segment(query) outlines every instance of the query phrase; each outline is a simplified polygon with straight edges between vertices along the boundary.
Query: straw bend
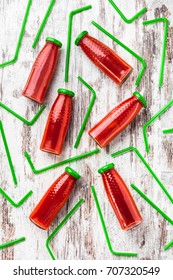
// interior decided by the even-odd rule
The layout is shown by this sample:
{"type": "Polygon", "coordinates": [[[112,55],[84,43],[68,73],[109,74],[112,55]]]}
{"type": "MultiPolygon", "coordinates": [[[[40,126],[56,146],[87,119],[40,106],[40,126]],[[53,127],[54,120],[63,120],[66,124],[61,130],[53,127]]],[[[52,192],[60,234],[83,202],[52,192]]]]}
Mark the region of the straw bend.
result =
{"type": "Polygon", "coordinates": [[[1,187],[0,189],[0,193],[4,198],[5,196],[5,198],[12,206],[17,208],[21,206],[33,193],[33,191],[31,190],[17,203],[12,200],[1,187]]]}
{"type": "Polygon", "coordinates": [[[14,167],[11,156],[8,145],[4,130],[3,125],[1,120],[0,122],[0,131],[4,145],[4,146],[6,153],[9,165],[11,172],[11,173],[13,180],[14,184],[17,185],[18,183],[14,167]]]}
{"type": "Polygon", "coordinates": [[[32,0],[28,0],[28,2],[25,13],[24,18],[23,20],[21,29],[18,40],[14,56],[15,57],[11,60],[7,61],[0,64],[0,68],[5,67],[11,64],[14,64],[18,59],[19,52],[21,47],[21,45],[25,31],[26,25],[28,18],[30,10],[32,4],[32,0]]]}
{"type": "Polygon", "coordinates": [[[100,152],[100,149],[96,149],[91,151],[72,157],[67,159],[45,167],[41,169],[37,169],[35,168],[33,163],[28,153],[26,152],[25,151],[24,155],[26,158],[29,164],[31,169],[34,172],[32,173],[39,174],[49,170],[68,163],[75,161],[80,160],[89,156],[91,156],[100,152]]]}
{"type": "Polygon", "coordinates": [[[164,72],[165,64],[166,53],[167,41],[168,34],[169,22],[167,18],[156,18],[156,19],[145,21],[144,20],[143,25],[156,24],[154,23],[163,22],[164,24],[164,32],[162,48],[161,61],[160,71],[159,82],[159,87],[162,87],[163,83],[164,72]]]}
{"type": "Polygon", "coordinates": [[[66,54],[65,71],[65,78],[64,76],[65,82],[68,82],[69,72],[69,65],[70,59],[71,45],[72,29],[73,20],[73,16],[77,14],[92,8],[91,4],[86,6],[82,7],[75,10],[71,11],[69,15],[68,26],[67,44],[66,54]]]}
{"type": "Polygon", "coordinates": [[[83,120],[81,127],[77,136],[77,138],[75,142],[74,148],[78,148],[81,138],[85,129],[86,125],[91,113],[91,111],[94,105],[96,98],[96,93],[92,87],[85,81],[81,78],[83,77],[78,76],[78,80],[82,83],[83,83],[83,85],[87,87],[91,93],[92,97],[91,98],[90,103],[88,107],[87,111],[83,120]]]}
{"type": "Polygon", "coordinates": [[[105,236],[108,247],[110,251],[113,255],[120,256],[125,256],[130,257],[130,256],[132,257],[137,256],[137,253],[125,252],[118,252],[113,250],[109,235],[106,227],[105,221],[103,217],[102,211],[100,206],[99,201],[97,196],[96,191],[94,186],[91,186],[91,189],[96,206],[101,222],[105,236]]]}
{"type": "MultiPolygon", "coordinates": [[[[150,149],[147,135],[147,128],[157,119],[167,111],[173,104],[173,100],[172,100],[169,102],[160,110],[149,120],[144,124],[143,129],[143,133],[145,148],[147,153],[149,153],[150,149]]],[[[171,129],[170,130],[166,130],[162,132],[164,133],[170,133],[171,129]]]]}
{"type": "Polygon", "coordinates": [[[136,14],[132,17],[133,18],[127,19],[126,17],[121,11],[118,7],[113,0],[108,0],[113,7],[117,12],[123,20],[125,22],[128,24],[131,24],[132,23],[137,19],[143,14],[146,12],[147,12],[147,8],[145,7],[142,9],[136,14]]]}
{"type": "Polygon", "coordinates": [[[130,146],[131,147],[126,148],[112,154],[110,155],[114,158],[118,156],[128,152],[130,151],[134,151],[139,158],[152,176],[161,188],[162,190],[170,201],[172,204],[173,202],[173,198],[162,183],[157,176],[150,166],[143,157],[140,153],[138,149],[134,147],[130,146]]]}
{"type": "Polygon", "coordinates": [[[142,66],[142,67],[138,75],[135,85],[138,86],[139,86],[140,83],[146,69],[147,65],[146,61],[140,56],[124,44],[118,39],[115,37],[101,26],[97,23],[94,21],[91,22],[91,23],[102,32],[110,38],[115,42],[118,44],[132,55],[139,61],[141,62],[142,66]]]}
{"type": "Polygon", "coordinates": [[[78,209],[85,200],[83,199],[85,198],[81,198],[71,210],[66,216],[59,224],[56,228],[49,236],[46,241],[46,247],[50,255],[53,260],[56,260],[56,258],[51,249],[49,244],[50,244],[51,241],[54,237],[67,222],[78,209]]]}
{"type": "Polygon", "coordinates": [[[39,110],[32,119],[33,120],[29,121],[27,120],[17,113],[1,102],[0,103],[0,107],[1,107],[7,111],[15,117],[21,121],[25,124],[29,126],[35,125],[34,124],[42,113],[46,107],[44,104],[41,106],[39,110]]]}
{"type": "Polygon", "coordinates": [[[140,196],[154,208],[160,215],[164,218],[172,225],[173,225],[173,220],[164,212],[151,200],[140,190],[133,184],[131,184],[131,186],[140,196]]]}

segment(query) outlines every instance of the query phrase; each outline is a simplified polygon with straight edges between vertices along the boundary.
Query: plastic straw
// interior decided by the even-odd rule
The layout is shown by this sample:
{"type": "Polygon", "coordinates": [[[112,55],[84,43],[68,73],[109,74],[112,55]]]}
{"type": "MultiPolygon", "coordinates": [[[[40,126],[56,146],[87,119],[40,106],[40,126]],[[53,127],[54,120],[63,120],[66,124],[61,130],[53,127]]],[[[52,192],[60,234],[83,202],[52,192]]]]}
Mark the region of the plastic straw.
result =
{"type": "Polygon", "coordinates": [[[78,76],[78,78],[81,82],[82,83],[90,90],[92,96],[90,102],[89,107],[88,105],[87,111],[83,120],[81,127],[77,136],[77,138],[75,142],[74,148],[78,148],[79,144],[85,129],[86,125],[91,113],[91,111],[95,102],[96,97],[96,93],[92,87],[88,84],[86,84],[88,83],[81,78],[83,77],[78,76]]]}
{"type": "Polygon", "coordinates": [[[128,152],[131,151],[135,152],[136,154],[142,162],[143,164],[147,169],[152,176],[156,181],[170,201],[172,203],[173,203],[173,199],[172,197],[165,187],[154,172],[150,166],[145,160],[138,150],[137,148],[131,146],[127,148],[126,148],[112,154],[110,155],[114,158],[118,156],[128,152]]]}
{"type": "Polygon", "coordinates": [[[127,19],[125,16],[117,6],[113,0],[108,0],[113,7],[117,12],[123,20],[125,22],[128,24],[131,24],[132,23],[137,19],[143,14],[146,12],[147,12],[147,8],[145,7],[132,17],[133,18],[127,19]]]}
{"type": "Polygon", "coordinates": [[[146,69],[147,65],[145,60],[132,50],[124,44],[110,33],[97,23],[94,21],[90,22],[101,31],[115,42],[125,49],[127,51],[136,58],[142,63],[142,69],[141,69],[136,81],[136,86],[139,86],[140,83],[146,69]]]}
{"type": "Polygon", "coordinates": [[[59,224],[56,229],[52,232],[46,241],[46,247],[50,255],[53,260],[56,260],[56,258],[51,249],[49,244],[50,244],[51,241],[60,230],[67,222],[71,217],[78,209],[84,201],[84,198],[81,198],[77,203],[66,216],[59,224]]]}
{"type": "Polygon", "coordinates": [[[26,151],[24,154],[25,156],[30,166],[30,167],[35,174],[39,174],[51,169],[58,167],[71,162],[80,160],[89,156],[91,156],[100,152],[100,149],[97,149],[90,151],[67,159],[48,166],[40,169],[35,169],[35,168],[32,162],[30,157],[26,151]]]}

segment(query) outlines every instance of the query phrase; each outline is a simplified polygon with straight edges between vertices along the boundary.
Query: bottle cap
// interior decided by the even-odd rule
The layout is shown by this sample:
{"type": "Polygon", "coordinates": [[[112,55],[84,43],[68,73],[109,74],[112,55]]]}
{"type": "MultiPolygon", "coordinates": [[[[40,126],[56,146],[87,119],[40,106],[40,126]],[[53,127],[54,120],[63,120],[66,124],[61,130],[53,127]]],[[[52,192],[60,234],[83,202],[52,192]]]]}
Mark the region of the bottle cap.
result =
{"type": "Polygon", "coordinates": [[[70,167],[66,167],[65,170],[65,171],[72,176],[77,179],[80,179],[81,177],[75,170],[70,167]]]}
{"type": "Polygon", "coordinates": [[[109,163],[111,164],[108,164],[104,166],[99,169],[98,168],[98,173],[100,173],[100,174],[110,169],[114,168],[115,164],[114,166],[114,163],[109,163]]]}
{"type": "Polygon", "coordinates": [[[75,93],[69,90],[61,88],[59,88],[58,90],[58,94],[59,93],[67,94],[73,97],[75,96],[75,93]]]}
{"type": "Polygon", "coordinates": [[[138,92],[134,92],[133,95],[136,96],[143,105],[145,107],[147,107],[147,102],[145,98],[138,92]]]}
{"type": "Polygon", "coordinates": [[[62,47],[62,43],[56,39],[51,37],[47,37],[46,40],[47,41],[52,42],[56,44],[61,48],[62,47]]]}
{"type": "Polygon", "coordinates": [[[78,46],[79,43],[82,38],[87,34],[89,33],[86,31],[82,31],[84,32],[81,32],[78,36],[75,41],[75,44],[78,46]]]}

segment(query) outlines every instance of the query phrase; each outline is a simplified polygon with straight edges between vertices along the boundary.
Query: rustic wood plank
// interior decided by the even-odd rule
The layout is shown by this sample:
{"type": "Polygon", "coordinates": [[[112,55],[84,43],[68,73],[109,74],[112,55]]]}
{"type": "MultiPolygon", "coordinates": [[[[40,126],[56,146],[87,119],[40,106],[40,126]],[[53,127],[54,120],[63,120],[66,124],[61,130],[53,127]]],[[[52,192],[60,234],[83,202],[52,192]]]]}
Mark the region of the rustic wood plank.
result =
{"type": "MultiPolygon", "coordinates": [[[[139,253],[138,259],[172,259],[172,250],[164,251],[162,247],[172,239],[172,227],[148,205],[135,192],[131,190],[144,219],[143,223],[131,231],[123,232],[120,228],[116,218],[106,196],[101,179],[97,172],[98,168],[106,163],[114,161],[118,170],[128,185],[134,183],[143,190],[171,217],[173,207],[158,186],[145,169],[134,154],[127,154],[114,160],[110,157],[110,153],[131,145],[138,147],[141,152],[172,195],[173,163],[172,156],[173,152],[172,135],[162,135],[162,129],[172,127],[172,108],[149,128],[148,132],[151,149],[149,156],[145,154],[142,132],[142,124],[172,99],[173,87],[172,81],[173,63],[173,29],[172,25],[173,5],[172,0],[156,1],[145,0],[139,1],[116,1],[119,7],[129,19],[144,6],[148,7],[148,12],[131,25],[125,24],[107,1],[101,1],[97,0],[69,1],[60,0],[56,3],[35,51],[31,47],[34,38],[50,0],[38,0],[33,3],[20,53],[18,63],[0,70],[0,97],[3,102],[29,120],[38,109],[38,105],[21,96],[22,91],[34,60],[44,44],[45,37],[52,36],[62,41],[64,48],[62,48],[59,63],[45,102],[47,106],[44,112],[33,127],[27,127],[5,111],[0,109],[0,116],[4,126],[19,182],[19,186],[15,188],[8,170],[8,165],[1,139],[0,146],[1,187],[17,201],[32,188],[34,192],[33,196],[19,209],[13,208],[0,196],[1,209],[0,214],[0,239],[1,243],[26,235],[27,241],[15,247],[11,247],[0,252],[0,259],[50,259],[44,244],[48,234],[52,231],[80,197],[85,197],[85,202],[66,225],[52,241],[51,246],[59,259],[127,259],[112,256],[108,249],[90,189],[91,184],[95,185],[114,249],[135,251],[139,253]],[[131,95],[134,90],[140,90],[148,100],[148,108],[140,113],[131,126],[122,133],[100,154],[70,165],[83,176],[77,184],[69,200],[51,226],[48,232],[39,229],[29,221],[28,217],[33,208],[53,181],[65,170],[63,166],[39,175],[33,175],[22,153],[27,150],[38,167],[50,164],[68,157],[98,147],[87,133],[88,129],[106,114],[114,106],[131,95]],[[72,45],[69,75],[69,83],[65,85],[64,80],[65,54],[68,14],[72,10],[88,4],[93,4],[93,10],[85,12],[74,17],[74,28],[72,36],[72,42],[81,31],[86,29],[91,34],[111,47],[134,67],[133,74],[120,89],[94,66],[76,46],[72,45]],[[74,111],[63,153],[60,157],[40,152],[39,147],[48,113],[56,96],[58,87],[66,87],[76,92],[74,100],[74,111]],[[158,85],[161,46],[163,35],[162,24],[144,27],[141,22],[155,17],[166,17],[170,20],[170,24],[164,82],[163,88],[159,90],[158,85]],[[141,65],[129,54],[90,24],[91,20],[95,20],[147,60],[148,67],[139,87],[135,88],[135,81],[141,65]],[[73,149],[76,137],[90,99],[88,92],[77,79],[78,75],[82,76],[96,91],[98,96],[78,150],[73,149]]],[[[0,0],[0,57],[1,61],[8,59],[13,55],[14,50],[27,2],[18,0],[8,1],[0,0]]]]}

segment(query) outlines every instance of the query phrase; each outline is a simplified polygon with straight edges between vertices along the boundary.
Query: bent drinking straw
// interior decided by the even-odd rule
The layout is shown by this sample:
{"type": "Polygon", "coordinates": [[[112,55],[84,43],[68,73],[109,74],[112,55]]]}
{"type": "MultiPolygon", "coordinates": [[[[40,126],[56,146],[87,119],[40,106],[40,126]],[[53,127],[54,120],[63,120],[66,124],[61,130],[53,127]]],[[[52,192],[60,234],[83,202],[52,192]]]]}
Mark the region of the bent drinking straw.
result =
{"type": "Polygon", "coordinates": [[[131,184],[131,187],[145,200],[157,211],[160,215],[164,218],[172,225],[173,225],[173,220],[164,212],[151,200],[140,190],[133,184],[131,184]]]}
{"type": "Polygon", "coordinates": [[[147,134],[147,130],[148,126],[149,126],[158,118],[173,105],[173,100],[172,100],[169,102],[160,110],[147,122],[144,124],[143,129],[143,133],[144,141],[147,154],[148,153],[150,149],[149,146],[147,134]]]}
{"type": "Polygon", "coordinates": [[[36,48],[36,44],[37,45],[41,35],[46,24],[53,8],[56,2],[56,0],[51,0],[47,10],[43,19],[36,35],[34,41],[32,45],[32,48],[36,48]]]}
{"type": "Polygon", "coordinates": [[[1,187],[0,189],[0,194],[5,197],[5,198],[12,206],[17,208],[21,206],[33,193],[33,191],[31,190],[17,203],[14,202],[6,193],[1,187]]]}
{"type": "Polygon", "coordinates": [[[38,174],[42,173],[46,171],[63,165],[71,162],[80,160],[89,156],[91,156],[100,152],[100,149],[96,149],[73,157],[66,159],[60,162],[58,162],[54,164],[48,166],[40,169],[36,169],[33,164],[31,159],[27,152],[24,153],[25,156],[29,164],[31,169],[34,172],[32,173],[38,174]]]}
{"type": "Polygon", "coordinates": [[[28,0],[28,2],[26,10],[22,24],[21,30],[19,36],[15,52],[14,57],[12,60],[7,61],[0,64],[0,68],[7,66],[11,64],[14,64],[18,59],[19,52],[21,47],[22,40],[25,32],[26,25],[28,18],[30,10],[32,4],[32,0],[28,0]]]}
{"type": "Polygon", "coordinates": [[[168,244],[164,246],[164,250],[168,250],[172,245],[173,247],[173,240],[171,240],[168,244]]]}
{"type": "Polygon", "coordinates": [[[97,23],[94,21],[90,22],[97,28],[110,38],[115,42],[118,44],[132,55],[136,58],[142,63],[142,67],[136,81],[136,86],[139,86],[140,83],[146,69],[147,65],[146,61],[136,53],[124,44],[110,33],[97,23]]]}
{"type": "Polygon", "coordinates": [[[0,249],[2,249],[6,248],[10,246],[12,246],[21,242],[25,241],[27,239],[25,237],[21,237],[21,238],[11,241],[8,242],[3,244],[0,244],[0,249]]]}
{"type": "Polygon", "coordinates": [[[64,76],[65,82],[68,82],[69,70],[70,55],[71,49],[71,43],[72,31],[73,21],[73,17],[74,15],[82,12],[92,8],[92,6],[90,5],[86,6],[85,6],[81,8],[71,11],[69,15],[68,26],[67,44],[66,55],[65,72],[65,78],[64,76]]]}
{"type": "Polygon", "coordinates": [[[128,24],[131,24],[132,23],[137,19],[143,14],[146,12],[147,12],[147,8],[145,7],[132,17],[133,18],[127,19],[126,17],[117,6],[113,0],[108,0],[113,7],[117,12],[123,20],[125,22],[128,24]]]}
{"type": "Polygon", "coordinates": [[[75,142],[74,148],[78,148],[79,144],[81,139],[86,126],[88,120],[92,109],[95,102],[96,97],[96,93],[92,87],[88,84],[86,84],[88,83],[81,78],[83,77],[78,76],[78,78],[81,82],[84,85],[88,88],[91,93],[92,97],[91,98],[90,103],[88,107],[87,111],[83,120],[81,127],[77,136],[77,138],[75,142]]]}
{"type": "Polygon", "coordinates": [[[6,138],[3,126],[2,121],[0,121],[0,131],[4,145],[8,161],[12,176],[14,184],[16,185],[18,184],[16,176],[15,171],[12,160],[9,149],[6,138]]]}
{"type": "Polygon", "coordinates": [[[56,228],[49,236],[46,241],[46,247],[50,255],[53,260],[56,260],[56,258],[51,249],[49,244],[50,244],[51,241],[60,230],[67,222],[71,217],[78,209],[85,200],[83,199],[85,198],[81,198],[71,210],[66,216],[59,224],[56,228]]]}
{"type": "Polygon", "coordinates": [[[162,46],[161,63],[160,68],[159,85],[159,87],[162,87],[163,83],[164,71],[165,65],[166,49],[167,45],[167,41],[168,33],[169,23],[168,19],[164,18],[157,18],[152,20],[146,21],[144,21],[143,24],[144,25],[154,24],[159,22],[163,22],[164,24],[164,34],[162,46]]]}
{"type": "Polygon", "coordinates": [[[173,198],[162,183],[154,172],[150,166],[145,160],[138,150],[137,148],[131,146],[127,148],[126,148],[112,154],[110,155],[114,158],[118,156],[128,152],[131,151],[135,152],[136,154],[142,162],[143,164],[147,169],[152,176],[156,181],[170,201],[172,204],[173,202],[173,198]]]}
{"type": "Polygon", "coordinates": [[[101,222],[105,236],[108,247],[110,251],[113,255],[121,256],[125,256],[129,257],[132,256],[137,256],[137,253],[125,252],[118,252],[113,250],[111,242],[109,236],[106,226],[103,216],[100,206],[96,192],[94,186],[91,186],[91,188],[94,199],[97,209],[101,222]]]}
{"type": "Polygon", "coordinates": [[[32,119],[33,120],[29,121],[24,118],[14,111],[1,102],[0,103],[0,107],[1,107],[7,111],[15,117],[21,121],[25,124],[29,126],[32,126],[37,120],[42,113],[43,111],[46,107],[44,104],[41,106],[39,110],[32,119]]]}

